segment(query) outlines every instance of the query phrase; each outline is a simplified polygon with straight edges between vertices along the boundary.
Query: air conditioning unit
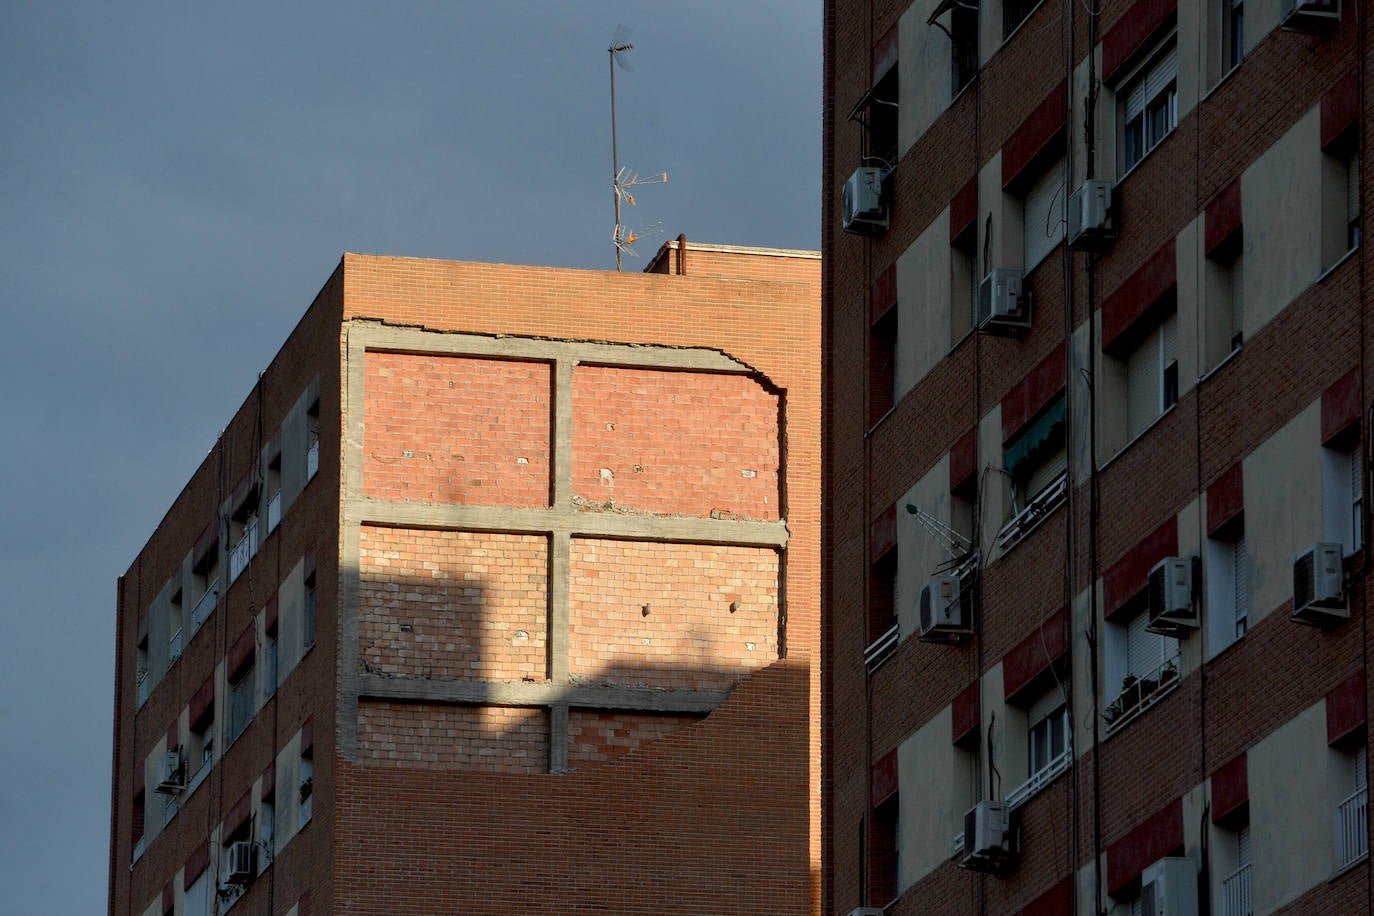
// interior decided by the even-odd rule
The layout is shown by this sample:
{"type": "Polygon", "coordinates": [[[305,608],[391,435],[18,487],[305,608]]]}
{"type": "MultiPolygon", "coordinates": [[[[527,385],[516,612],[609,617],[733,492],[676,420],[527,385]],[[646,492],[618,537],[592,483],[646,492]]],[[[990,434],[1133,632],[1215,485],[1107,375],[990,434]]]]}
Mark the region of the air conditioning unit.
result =
{"type": "Polygon", "coordinates": [[[1293,568],[1293,620],[1305,624],[1328,627],[1336,625],[1350,617],[1343,589],[1342,545],[1335,543],[1319,543],[1295,560],[1293,568]]]}
{"type": "Polygon", "coordinates": [[[1284,29],[1308,32],[1315,32],[1333,25],[1341,19],[1341,0],[1285,0],[1282,24],[1284,29]]]}
{"type": "Polygon", "coordinates": [[[1003,801],[981,801],[965,815],[964,845],[965,855],[959,866],[963,868],[997,874],[1004,873],[1016,864],[1019,854],[1017,833],[1009,803],[1003,801]]]}
{"type": "Polygon", "coordinates": [[[226,882],[232,884],[246,884],[256,876],[255,861],[256,847],[254,843],[246,841],[237,841],[230,844],[227,850],[226,882]]]}
{"type": "Polygon", "coordinates": [[[160,768],[158,781],[154,792],[170,795],[180,794],[185,788],[185,768],[179,751],[171,751],[164,754],[160,768]]]}
{"type": "Polygon", "coordinates": [[[1180,857],[1170,857],[1159,860],[1143,870],[1140,900],[1142,916],[1198,916],[1198,899],[1197,870],[1191,859],[1180,857]]]}
{"type": "Polygon", "coordinates": [[[977,325],[979,330],[992,334],[1021,337],[1028,332],[1031,325],[1030,302],[1023,289],[1022,281],[1023,275],[1021,270],[997,268],[984,277],[979,286],[977,305],[977,325]]]}
{"type": "Polygon", "coordinates": [[[1118,232],[1114,188],[1112,181],[1098,179],[1087,180],[1071,195],[1068,212],[1068,233],[1069,247],[1075,250],[1103,251],[1115,241],[1118,232]]]}
{"type": "Polygon", "coordinates": [[[953,572],[945,572],[932,577],[923,588],[920,597],[920,639],[927,641],[959,641],[971,634],[970,605],[968,592],[963,588],[959,574],[953,572]]]}
{"type": "Polygon", "coordinates": [[[887,229],[889,220],[883,188],[887,170],[877,167],[862,167],[857,169],[845,184],[842,197],[842,228],[848,232],[874,235],[887,229]]]}
{"type": "Polygon", "coordinates": [[[1198,613],[1193,601],[1193,561],[1189,558],[1170,557],[1160,562],[1150,571],[1147,582],[1147,599],[1149,618],[1147,631],[1174,637],[1185,636],[1200,625],[1198,613]]]}

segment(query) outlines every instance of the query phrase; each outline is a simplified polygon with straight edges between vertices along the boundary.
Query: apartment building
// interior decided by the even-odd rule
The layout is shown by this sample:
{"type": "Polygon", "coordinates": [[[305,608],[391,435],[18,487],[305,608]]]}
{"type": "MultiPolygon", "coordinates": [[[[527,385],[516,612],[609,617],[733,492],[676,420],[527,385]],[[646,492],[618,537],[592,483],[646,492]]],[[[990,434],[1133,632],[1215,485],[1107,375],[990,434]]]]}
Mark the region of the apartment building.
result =
{"type": "Polygon", "coordinates": [[[827,913],[1212,914],[1369,912],[1367,507],[1370,390],[1368,246],[1361,246],[1370,54],[1366,4],[1337,0],[828,0],[825,7],[824,280],[824,908],[827,913]]]}
{"type": "Polygon", "coordinates": [[[113,914],[584,913],[816,912],[819,896],[819,255],[806,252],[691,244],[679,236],[640,275],[346,254],[119,583],[109,912],[113,914]]]}

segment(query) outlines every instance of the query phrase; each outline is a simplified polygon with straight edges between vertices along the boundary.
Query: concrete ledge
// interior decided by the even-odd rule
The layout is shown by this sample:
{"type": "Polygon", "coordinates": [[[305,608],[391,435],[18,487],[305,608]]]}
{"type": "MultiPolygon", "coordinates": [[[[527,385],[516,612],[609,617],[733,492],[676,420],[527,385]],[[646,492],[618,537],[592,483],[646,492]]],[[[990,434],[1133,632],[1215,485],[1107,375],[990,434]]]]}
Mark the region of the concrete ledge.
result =
{"type": "Polygon", "coordinates": [[[716,690],[665,689],[639,687],[563,685],[548,683],[517,683],[398,678],[365,675],[357,678],[358,698],[478,705],[563,707],[673,713],[709,713],[728,698],[730,691],[716,690]]]}

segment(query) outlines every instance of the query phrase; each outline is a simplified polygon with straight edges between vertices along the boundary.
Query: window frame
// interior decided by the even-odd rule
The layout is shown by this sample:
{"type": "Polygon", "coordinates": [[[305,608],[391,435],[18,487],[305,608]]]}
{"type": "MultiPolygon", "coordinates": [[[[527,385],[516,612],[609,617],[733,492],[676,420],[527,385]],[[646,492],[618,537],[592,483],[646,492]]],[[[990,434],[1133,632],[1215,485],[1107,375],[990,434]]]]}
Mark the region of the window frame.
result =
{"type": "Polygon", "coordinates": [[[1178,51],[1176,31],[1171,31],[1115,89],[1116,105],[1119,179],[1124,179],[1172,133],[1178,124],[1178,51]],[[1133,125],[1139,122],[1138,141],[1139,149],[1132,158],[1131,142],[1133,125]],[[1162,114],[1162,124],[1151,124],[1151,116],[1156,113],[1162,114]],[[1138,90],[1140,94],[1139,111],[1133,111],[1137,104],[1133,96],[1138,90]],[[1151,82],[1163,83],[1151,92],[1151,82]]]}

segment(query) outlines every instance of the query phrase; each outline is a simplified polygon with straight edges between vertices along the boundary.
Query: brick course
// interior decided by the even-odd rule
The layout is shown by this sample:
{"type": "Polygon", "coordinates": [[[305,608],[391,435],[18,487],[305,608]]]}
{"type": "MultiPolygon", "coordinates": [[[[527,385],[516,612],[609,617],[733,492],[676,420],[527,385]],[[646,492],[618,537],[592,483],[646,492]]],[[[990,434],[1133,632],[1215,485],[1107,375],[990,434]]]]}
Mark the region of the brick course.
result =
{"type": "Polygon", "coordinates": [[[546,772],[548,767],[548,741],[547,712],[537,709],[366,701],[359,705],[359,756],[362,763],[425,769],[459,769],[470,772],[520,774],[546,772]]]}

